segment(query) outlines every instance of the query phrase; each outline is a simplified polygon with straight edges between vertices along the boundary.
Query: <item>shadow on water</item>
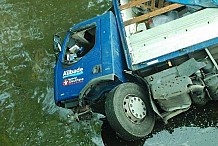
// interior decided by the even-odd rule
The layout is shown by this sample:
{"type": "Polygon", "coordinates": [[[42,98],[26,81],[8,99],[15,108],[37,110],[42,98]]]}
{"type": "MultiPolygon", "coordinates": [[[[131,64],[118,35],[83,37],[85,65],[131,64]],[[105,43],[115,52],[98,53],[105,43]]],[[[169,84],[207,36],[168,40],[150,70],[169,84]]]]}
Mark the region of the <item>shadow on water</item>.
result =
{"type": "Polygon", "coordinates": [[[207,145],[209,146],[213,146],[217,145],[218,141],[218,102],[211,102],[204,106],[200,107],[193,106],[190,110],[185,113],[179,115],[169,120],[169,122],[166,126],[161,120],[157,120],[154,129],[151,134],[150,134],[144,139],[132,142],[123,140],[117,137],[115,133],[110,126],[106,121],[103,122],[101,135],[104,143],[107,146],[113,146],[117,145],[122,146],[173,146],[177,145],[182,146],[203,146],[207,145]]]}

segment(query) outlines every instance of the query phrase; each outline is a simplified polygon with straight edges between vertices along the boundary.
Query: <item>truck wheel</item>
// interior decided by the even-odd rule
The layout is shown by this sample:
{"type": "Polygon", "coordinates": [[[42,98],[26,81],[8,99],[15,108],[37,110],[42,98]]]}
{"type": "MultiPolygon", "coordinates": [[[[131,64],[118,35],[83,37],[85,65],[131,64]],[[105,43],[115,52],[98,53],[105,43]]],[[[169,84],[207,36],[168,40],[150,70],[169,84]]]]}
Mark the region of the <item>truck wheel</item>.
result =
{"type": "Polygon", "coordinates": [[[149,97],[146,93],[139,85],[132,83],[124,83],[122,84],[121,84],[116,87],[110,92],[109,93],[105,102],[105,111],[107,119],[109,123],[112,128],[118,135],[120,137],[126,140],[130,141],[139,139],[144,137],[150,133],[154,127],[155,119],[154,113],[150,106],[149,97]]]}

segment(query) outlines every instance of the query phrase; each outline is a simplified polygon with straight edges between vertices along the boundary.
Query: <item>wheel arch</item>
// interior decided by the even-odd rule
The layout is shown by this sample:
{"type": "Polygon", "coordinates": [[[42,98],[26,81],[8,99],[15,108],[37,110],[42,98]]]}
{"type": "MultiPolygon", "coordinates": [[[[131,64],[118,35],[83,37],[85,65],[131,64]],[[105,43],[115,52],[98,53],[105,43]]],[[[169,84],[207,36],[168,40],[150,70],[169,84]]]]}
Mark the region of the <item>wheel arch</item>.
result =
{"type": "Polygon", "coordinates": [[[126,72],[126,76],[129,81],[137,84],[143,87],[144,91],[145,89],[148,94],[150,103],[153,110],[159,117],[163,119],[163,117],[160,113],[158,109],[154,100],[153,101],[153,97],[148,81],[146,79],[142,79],[144,78],[136,74],[134,74],[131,72],[126,72]]]}

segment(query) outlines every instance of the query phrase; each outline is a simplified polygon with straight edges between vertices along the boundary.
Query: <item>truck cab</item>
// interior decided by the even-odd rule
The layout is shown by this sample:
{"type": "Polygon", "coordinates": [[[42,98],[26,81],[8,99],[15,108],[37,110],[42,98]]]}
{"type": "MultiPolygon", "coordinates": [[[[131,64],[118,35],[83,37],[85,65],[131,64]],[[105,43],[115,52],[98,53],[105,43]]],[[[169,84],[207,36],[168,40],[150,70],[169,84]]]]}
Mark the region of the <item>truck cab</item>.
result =
{"type": "Polygon", "coordinates": [[[142,138],[149,134],[152,130],[155,124],[156,117],[162,119],[164,123],[175,116],[188,110],[193,104],[204,105],[209,101],[218,100],[218,28],[218,2],[215,0],[195,1],[189,0],[133,0],[112,0],[113,5],[111,9],[101,15],[73,26],[67,31],[63,43],[58,35],[54,35],[54,49],[56,56],[56,62],[54,78],[54,97],[56,105],[72,110],[72,117],[78,121],[84,119],[90,118],[93,112],[104,114],[107,120],[118,136],[126,140],[134,140],[142,138]]]}
{"type": "Polygon", "coordinates": [[[56,46],[57,57],[55,69],[55,100],[56,104],[62,107],[67,108],[73,108],[83,103],[85,99],[90,102],[95,99],[98,99],[105,92],[109,90],[114,86],[120,82],[125,82],[125,78],[122,71],[126,69],[126,64],[124,56],[122,52],[120,39],[117,26],[116,24],[116,20],[112,12],[107,12],[107,13],[92,19],[83,22],[73,26],[67,33],[62,44],[61,44],[59,36],[55,35],[54,41],[55,48],[56,46]],[[97,85],[103,88],[96,88],[97,85]],[[100,94],[96,94],[97,91],[100,94]]]}

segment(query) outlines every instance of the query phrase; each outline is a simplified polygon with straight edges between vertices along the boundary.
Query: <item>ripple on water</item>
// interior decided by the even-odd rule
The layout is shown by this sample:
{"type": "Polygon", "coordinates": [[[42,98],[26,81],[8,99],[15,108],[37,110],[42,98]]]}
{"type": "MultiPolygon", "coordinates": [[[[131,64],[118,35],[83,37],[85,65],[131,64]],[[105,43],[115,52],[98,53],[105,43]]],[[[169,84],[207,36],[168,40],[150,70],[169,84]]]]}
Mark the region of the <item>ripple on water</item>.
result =
{"type": "Polygon", "coordinates": [[[91,139],[93,143],[94,143],[98,146],[104,146],[104,144],[101,137],[99,136],[93,136],[91,139]]]}
{"type": "Polygon", "coordinates": [[[6,3],[6,0],[0,0],[0,5],[2,3],[6,3]]]}
{"type": "Polygon", "coordinates": [[[68,115],[72,113],[72,111],[68,109],[64,109],[57,106],[56,105],[54,101],[54,89],[52,88],[47,88],[47,93],[44,95],[40,97],[39,96],[39,101],[41,101],[43,106],[42,108],[45,113],[50,114],[54,114],[56,112],[60,115],[60,119],[67,119],[68,115]]]}
{"type": "Polygon", "coordinates": [[[144,144],[144,146],[173,146],[177,145],[184,146],[199,146],[214,145],[214,146],[217,144],[217,140],[213,138],[215,137],[214,136],[218,134],[218,129],[214,127],[203,128],[197,127],[179,127],[181,128],[176,128],[175,127],[174,132],[170,133],[168,131],[164,130],[153,135],[152,138],[146,140],[144,144]],[[203,134],[203,138],[202,136],[203,134]]]}
{"type": "Polygon", "coordinates": [[[3,104],[7,98],[8,98],[12,95],[9,94],[11,93],[5,92],[1,94],[0,95],[0,102],[2,106],[3,104]]]}
{"type": "MultiPolygon", "coordinates": [[[[50,54],[52,46],[52,35],[57,30],[65,30],[79,19],[83,19],[80,15],[72,17],[72,16],[80,6],[81,1],[73,2],[68,2],[72,4],[71,6],[63,4],[63,8],[59,4],[60,2],[43,1],[44,5],[38,5],[39,1],[20,0],[19,2],[14,1],[0,0],[0,43],[0,51],[3,53],[0,56],[0,112],[1,118],[0,123],[1,127],[0,132],[0,136],[2,131],[8,135],[9,144],[13,145],[13,141],[21,145],[47,145],[48,143],[56,145],[75,145],[81,142],[85,145],[101,143],[100,136],[93,130],[89,131],[86,125],[75,123],[71,119],[67,119],[67,115],[71,114],[71,110],[61,108],[55,105],[54,101],[53,80],[53,69],[55,62],[55,58],[53,54],[50,54]],[[86,138],[84,135],[89,132],[86,138]],[[66,7],[70,9],[66,11],[66,7]],[[77,135],[78,137],[74,140],[77,135]]],[[[103,0],[94,1],[94,4],[101,3],[103,0]]],[[[99,9],[99,8],[92,5],[92,9],[99,9]]],[[[97,122],[93,122],[96,128],[97,122]]],[[[87,18],[85,13],[83,17],[87,18]]],[[[1,144],[1,137],[0,139],[0,146],[1,144]]],[[[99,4],[99,7],[103,5],[99,4]]],[[[83,3],[88,3],[88,1],[83,3]]]]}

